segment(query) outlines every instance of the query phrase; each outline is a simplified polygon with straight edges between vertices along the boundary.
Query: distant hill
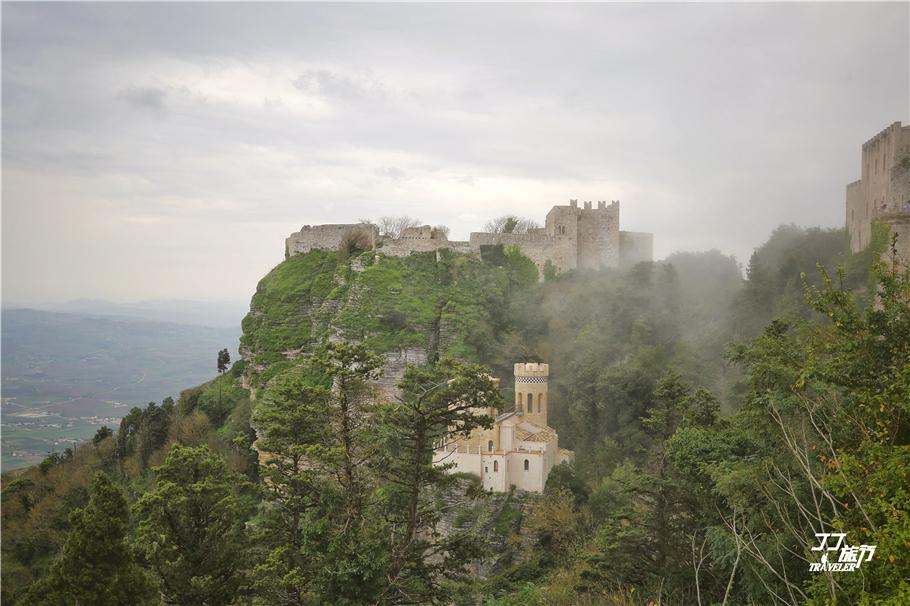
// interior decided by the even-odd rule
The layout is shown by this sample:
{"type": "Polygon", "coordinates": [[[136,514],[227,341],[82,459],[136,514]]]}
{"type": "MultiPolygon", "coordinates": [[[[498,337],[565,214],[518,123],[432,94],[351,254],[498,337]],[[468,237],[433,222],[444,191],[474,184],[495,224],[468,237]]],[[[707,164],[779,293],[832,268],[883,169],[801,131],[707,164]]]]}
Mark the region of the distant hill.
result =
{"type": "Polygon", "coordinates": [[[57,305],[39,307],[48,311],[88,315],[96,315],[112,317],[118,317],[203,326],[228,327],[239,327],[242,319],[249,309],[249,301],[148,300],[129,303],[119,303],[98,299],[77,299],[57,305]]]}
{"type": "Polygon", "coordinates": [[[232,327],[204,326],[121,317],[50,312],[31,309],[4,309],[2,313],[2,461],[3,469],[34,463],[50,451],[61,450],[72,443],[90,437],[102,423],[115,427],[130,407],[177,395],[181,389],[211,379],[215,372],[217,350],[227,347],[235,360],[240,331],[239,322],[232,327]]]}

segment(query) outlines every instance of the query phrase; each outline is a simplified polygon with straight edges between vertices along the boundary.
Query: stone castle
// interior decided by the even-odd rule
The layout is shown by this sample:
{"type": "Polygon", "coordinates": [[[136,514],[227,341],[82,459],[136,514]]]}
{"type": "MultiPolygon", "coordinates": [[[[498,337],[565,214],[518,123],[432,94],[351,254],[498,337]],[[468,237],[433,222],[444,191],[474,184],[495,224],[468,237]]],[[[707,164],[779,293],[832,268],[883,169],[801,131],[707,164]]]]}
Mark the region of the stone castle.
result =
{"type": "Polygon", "coordinates": [[[910,126],[902,126],[900,122],[895,122],[862,145],[861,178],[846,186],[846,224],[852,252],[859,252],[871,244],[873,222],[887,225],[891,234],[898,236],[897,242],[898,256],[905,263],[910,262],[910,126]]]}
{"type": "Polygon", "coordinates": [[[476,414],[484,414],[496,418],[491,429],[477,428],[466,437],[442,443],[437,446],[433,459],[434,465],[445,466],[450,473],[471,473],[480,477],[483,489],[506,493],[512,488],[532,492],[543,492],[550,470],[561,462],[574,460],[574,452],[558,447],[558,435],[548,424],[549,395],[548,390],[549,364],[527,363],[516,363],[514,367],[515,385],[515,401],[513,410],[498,414],[495,408],[476,410],[476,414]]]}
{"type": "Polygon", "coordinates": [[[641,261],[653,261],[653,235],[649,233],[619,231],[619,202],[586,202],[580,207],[577,200],[570,200],[569,205],[556,205],[547,214],[544,228],[531,228],[525,233],[470,233],[470,241],[450,241],[443,232],[428,225],[404,229],[398,239],[381,236],[378,227],[370,223],[305,226],[286,239],[286,255],[291,256],[315,249],[336,250],[352,231],[361,230],[367,234],[374,248],[388,256],[407,256],[414,252],[430,252],[441,248],[469,254],[480,254],[483,246],[515,245],[543,271],[548,261],[558,272],[580,268],[629,267],[641,261]]]}

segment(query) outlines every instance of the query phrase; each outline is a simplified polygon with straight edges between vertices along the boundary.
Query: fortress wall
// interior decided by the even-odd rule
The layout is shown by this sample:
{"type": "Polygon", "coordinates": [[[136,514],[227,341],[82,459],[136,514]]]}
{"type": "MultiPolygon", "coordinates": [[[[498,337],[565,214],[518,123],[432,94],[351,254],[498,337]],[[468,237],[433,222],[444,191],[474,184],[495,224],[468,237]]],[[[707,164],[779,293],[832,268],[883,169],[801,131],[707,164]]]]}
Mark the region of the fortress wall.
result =
{"type": "Polygon", "coordinates": [[[399,239],[408,240],[418,239],[421,240],[428,240],[433,238],[434,234],[434,228],[428,225],[421,226],[404,228],[402,231],[399,239]]]}
{"type": "Polygon", "coordinates": [[[578,221],[578,266],[586,268],[613,267],[618,267],[620,262],[619,221],[619,208],[617,203],[605,208],[591,209],[589,203],[585,202],[585,209],[579,212],[578,221]]]}
{"type": "Polygon", "coordinates": [[[431,252],[440,249],[448,249],[455,252],[468,253],[475,252],[468,242],[454,241],[450,241],[443,239],[412,239],[400,238],[398,239],[388,239],[384,240],[381,247],[377,251],[391,257],[405,257],[415,252],[431,252]]]}
{"type": "Polygon", "coordinates": [[[847,185],[846,192],[846,224],[849,236],[851,251],[855,253],[863,250],[870,240],[871,234],[871,215],[870,208],[863,195],[862,181],[856,181],[847,185]]]}
{"type": "Polygon", "coordinates": [[[502,245],[506,247],[512,245],[518,246],[522,253],[533,261],[541,273],[548,259],[561,271],[567,271],[575,268],[577,264],[577,249],[574,241],[565,237],[552,238],[542,233],[514,234],[495,234],[479,232],[473,232],[470,237],[470,245],[475,252],[479,252],[481,245],[502,245]]]}
{"type": "Polygon", "coordinates": [[[653,261],[653,234],[644,232],[637,232],[619,231],[620,243],[620,267],[630,267],[640,262],[648,262],[653,261]]]}
{"type": "Polygon", "coordinates": [[[897,212],[910,212],[910,168],[910,126],[902,126],[900,122],[894,122],[863,144],[861,160],[861,179],[849,184],[846,189],[846,223],[852,252],[858,252],[870,245],[872,221],[897,212]]]}
{"type": "Polygon", "coordinates": [[[862,184],[865,198],[869,201],[876,212],[883,210],[882,206],[887,207],[891,197],[891,169],[897,162],[910,136],[910,126],[902,128],[900,122],[895,122],[864,144],[862,150],[862,184]]]}
{"type": "Polygon", "coordinates": [[[548,212],[545,222],[545,230],[548,235],[552,237],[564,237],[572,239],[576,239],[578,235],[578,214],[577,201],[572,201],[569,206],[555,206],[548,212]]]}
{"type": "Polygon", "coordinates": [[[286,240],[286,255],[291,255],[305,253],[315,249],[328,250],[334,250],[338,248],[344,238],[351,230],[357,228],[371,230],[378,242],[378,231],[376,227],[368,224],[327,224],[312,226],[306,225],[298,232],[292,233],[286,240]]]}

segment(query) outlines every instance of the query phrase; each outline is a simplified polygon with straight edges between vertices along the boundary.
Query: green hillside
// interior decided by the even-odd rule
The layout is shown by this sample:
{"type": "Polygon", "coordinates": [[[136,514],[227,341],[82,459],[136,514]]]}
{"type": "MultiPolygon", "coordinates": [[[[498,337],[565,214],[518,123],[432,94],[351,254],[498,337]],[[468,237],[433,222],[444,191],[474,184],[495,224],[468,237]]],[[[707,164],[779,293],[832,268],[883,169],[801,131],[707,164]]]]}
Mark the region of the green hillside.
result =
{"type": "Polygon", "coordinates": [[[907,594],[907,404],[910,400],[910,277],[896,265],[873,264],[873,253],[847,254],[843,230],[802,229],[785,225],[754,253],[744,279],[735,260],[718,252],[683,253],[625,270],[574,271],[539,281],[534,265],[515,250],[487,249],[481,258],[442,251],[395,259],[371,252],[316,251],[288,258],[260,281],[243,325],[240,361],[209,382],[184,390],[179,398],[132,409],[113,435],[100,430],[92,442],[3,479],[3,600],[13,604],[101,603],[323,604],[481,603],[491,605],[647,604],[770,603],[770,594],[797,596],[796,603],[829,604],[830,576],[809,574],[803,556],[813,523],[847,530],[851,543],[877,544],[881,554],[857,576],[838,580],[845,603],[898,604],[907,594]],[[443,475],[430,465],[432,444],[457,426],[469,429],[490,421],[467,411],[472,401],[507,409],[512,400],[511,367],[518,360],[550,363],[551,423],[577,460],[553,469],[543,495],[484,493],[471,475],[443,475]],[[400,398],[390,402],[371,388],[401,351],[419,352],[429,364],[400,370],[400,398]],[[116,562],[98,561],[90,583],[76,565],[96,553],[128,553],[116,562]],[[813,494],[820,499],[813,512],[803,505],[813,494]],[[101,524],[117,532],[91,534],[101,524]]]}

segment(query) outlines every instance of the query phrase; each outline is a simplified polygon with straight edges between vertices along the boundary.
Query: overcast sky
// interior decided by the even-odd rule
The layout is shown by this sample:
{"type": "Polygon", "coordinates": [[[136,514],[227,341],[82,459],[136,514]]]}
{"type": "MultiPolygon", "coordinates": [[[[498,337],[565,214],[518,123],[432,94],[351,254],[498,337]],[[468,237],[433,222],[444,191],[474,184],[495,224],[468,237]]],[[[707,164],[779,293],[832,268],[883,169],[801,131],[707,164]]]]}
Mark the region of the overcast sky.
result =
{"type": "Polygon", "coordinates": [[[480,5],[2,4],[3,300],[41,304],[81,297],[133,300],[146,298],[249,299],[260,277],[283,258],[283,238],[303,225],[405,214],[452,228],[452,237],[465,238],[493,216],[514,213],[542,220],[551,205],[569,200],[621,200],[622,229],[654,232],[657,258],[679,250],[719,249],[744,261],[778,224],[842,226],[845,184],[859,177],[860,145],[893,121],[908,121],[908,4],[480,5]]]}

